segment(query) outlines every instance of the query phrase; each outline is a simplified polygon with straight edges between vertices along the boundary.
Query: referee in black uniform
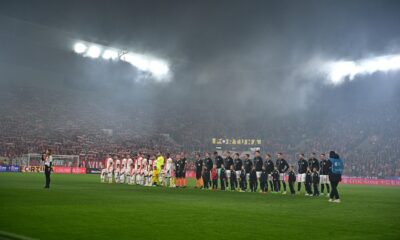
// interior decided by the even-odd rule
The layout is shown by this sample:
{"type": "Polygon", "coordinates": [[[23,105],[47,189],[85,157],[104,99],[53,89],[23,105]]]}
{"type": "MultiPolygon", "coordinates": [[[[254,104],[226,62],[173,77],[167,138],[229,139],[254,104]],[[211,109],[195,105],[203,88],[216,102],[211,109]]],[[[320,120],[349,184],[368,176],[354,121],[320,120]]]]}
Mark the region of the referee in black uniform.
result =
{"type": "Polygon", "coordinates": [[[45,171],[44,170],[45,176],[45,188],[48,189],[50,188],[50,177],[52,169],[52,154],[51,149],[48,149],[45,154],[42,155],[42,161],[44,161],[45,171]]]}

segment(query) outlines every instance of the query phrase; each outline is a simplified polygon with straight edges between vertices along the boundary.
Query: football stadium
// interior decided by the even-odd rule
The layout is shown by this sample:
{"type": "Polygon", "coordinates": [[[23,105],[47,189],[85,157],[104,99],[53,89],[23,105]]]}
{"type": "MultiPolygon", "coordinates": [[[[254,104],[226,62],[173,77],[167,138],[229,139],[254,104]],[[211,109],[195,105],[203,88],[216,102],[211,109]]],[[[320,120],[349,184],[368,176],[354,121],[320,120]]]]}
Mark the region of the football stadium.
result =
{"type": "Polygon", "coordinates": [[[0,0],[0,240],[71,239],[395,239],[400,239],[400,10],[398,0],[263,0],[168,1],[108,0],[0,0]]]}

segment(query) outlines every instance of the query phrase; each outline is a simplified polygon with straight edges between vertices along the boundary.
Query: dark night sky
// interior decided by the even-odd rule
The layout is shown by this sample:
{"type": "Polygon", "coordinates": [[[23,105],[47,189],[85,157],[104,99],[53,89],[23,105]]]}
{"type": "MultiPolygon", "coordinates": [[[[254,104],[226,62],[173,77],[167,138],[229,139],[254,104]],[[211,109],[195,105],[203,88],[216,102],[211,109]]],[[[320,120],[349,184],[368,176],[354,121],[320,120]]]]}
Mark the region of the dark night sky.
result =
{"type": "Polygon", "coordinates": [[[65,30],[86,36],[129,46],[140,47],[165,54],[166,56],[186,59],[192,64],[204,64],[215,58],[224,58],[250,55],[263,49],[262,55],[270,55],[273,50],[278,51],[283,59],[287,60],[286,54],[303,54],[318,51],[343,57],[348,55],[357,57],[367,52],[376,52],[385,51],[392,41],[399,41],[400,5],[398,1],[279,1],[109,1],[4,1],[0,2],[1,14],[65,30]]]}

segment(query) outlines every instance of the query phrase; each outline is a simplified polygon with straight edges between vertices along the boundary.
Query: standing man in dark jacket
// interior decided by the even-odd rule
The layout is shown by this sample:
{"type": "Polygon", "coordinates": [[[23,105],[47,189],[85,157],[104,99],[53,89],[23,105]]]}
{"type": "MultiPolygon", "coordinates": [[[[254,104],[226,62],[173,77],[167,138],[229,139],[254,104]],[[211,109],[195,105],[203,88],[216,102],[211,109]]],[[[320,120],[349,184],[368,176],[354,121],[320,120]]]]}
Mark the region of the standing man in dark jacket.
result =
{"type": "Polygon", "coordinates": [[[249,182],[250,177],[250,173],[253,167],[253,164],[251,160],[250,161],[250,156],[249,154],[245,154],[244,167],[246,175],[246,187],[247,185],[248,180],[249,182]]]}
{"type": "Polygon", "coordinates": [[[316,170],[319,171],[320,169],[320,167],[318,159],[317,160],[315,152],[312,152],[310,157],[309,160],[309,166],[312,171],[313,171],[314,168],[318,169],[316,170]]]}
{"type": "Polygon", "coordinates": [[[181,178],[181,184],[182,186],[180,187],[186,188],[187,184],[186,173],[186,166],[187,162],[186,155],[183,151],[181,154],[182,157],[181,162],[181,172],[180,170],[181,178]]]}
{"type": "Polygon", "coordinates": [[[235,172],[234,167],[232,164],[230,174],[230,186],[232,191],[235,191],[238,186],[238,180],[236,174],[236,170],[235,172]]]}
{"type": "Polygon", "coordinates": [[[296,175],[294,171],[294,166],[292,165],[291,164],[288,175],[288,179],[289,187],[291,195],[295,195],[295,192],[294,185],[296,181],[296,175]]]}
{"type": "Polygon", "coordinates": [[[207,168],[206,166],[203,166],[202,176],[203,182],[203,189],[209,189],[209,186],[211,186],[210,181],[210,172],[207,168]]]}
{"type": "Polygon", "coordinates": [[[262,168],[264,164],[263,160],[260,154],[260,151],[258,150],[255,151],[255,156],[253,160],[253,164],[255,167],[257,177],[257,181],[260,182],[260,178],[262,170],[262,168]]]}
{"type": "Polygon", "coordinates": [[[52,157],[52,153],[51,149],[48,149],[44,155],[42,155],[42,161],[44,161],[45,173],[45,188],[48,189],[50,188],[50,177],[52,169],[52,163],[53,159],[52,157]]]}
{"type": "Polygon", "coordinates": [[[231,154],[228,150],[225,155],[226,155],[225,161],[224,166],[225,164],[226,180],[227,178],[226,182],[226,186],[227,188],[230,181],[231,171],[230,173],[231,169],[231,166],[235,165],[234,164],[234,160],[232,159],[231,154]]]}
{"type": "Polygon", "coordinates": [[[203,186],[202,174],[203,166],[203,161],[200,157],[200,155],[201,154],[197,153],[195,155],[196,176],[196,184],[195,188],[202,188],[203,186]]]}
{"type": "MultiPolygon", "coordinates": [[[[277,155],[277,159],[276,163],[278,170],[280,174],[279,180],[281,181],[279,183],[281,183],[282,181],[283,189],[284,190],[282,194],[286,194],[286,186],[285,179],[286,173],[289,167],[289,166],[286,160],[284,158],[283,160],[283,155],[282,153],[278,153],[277,155]]],[[[280,184],[279,185],[279,190],[280,188],[280,184]]]]}
{"type": "Polygon", "coordinates": [[[321,194],[324,195],[324,190],[326,185],[327,193],[328,197],[330,192],[329,179],[329,163],[324,153],[323,153],[321,154],[320,155],[320,178],[321,190],[321,194]]]}
{"type": "Polygon", "coordinates": [[[251,192],[256,192],[257,190],[257,185],[258,181],[257,180],[257,176],[256,172],[255,167],[253,167],[250,172],[250,188],[251,192]]]}
{"type": "Polygon", "coordinates": [[[304,153],[299,154],[300,158],[298,161],[298,173],[297,177],[298,187],[298,192],[302,191],[301,190],[301,184],[304,183],[305,185],[305,178],[307,170],[308,164],[309,163],[305,160],[304,153]]]}
{"type": "Polygon", "coordinates": [[[314,168],[313,171],[312,179],[313,185],[313,196],[319,196],[319,191],[318,186],[319,188],[319,183],[320,179],[319,174],[316,168],[314,168]]]}
{"type": "Polygon", "coordinates": [[[262,171],[259,179],[260,183],[260,189],[262,193],[266,193],[268,190],[268,175],[266,171],[266,167],[264,165],[262,168],[262,171]]]}
{"type": "Polygon", "coordinates": [[[312,173],[310,169],[311,168],[307,168],[306,176],[305,181],[306,194],[304,195],[308,196],[312,196],[312,192],[311,188],[312,182],[312,173]]]}
{"type": "Polygon", "coordinates": [[[271,175],[272,176],[273,184],[274,187],[273,190],[275,193],[278,193],[280,189],[278,188],[280,188],[279,183],[279,172],[276,166],[274,169],[274,170],[271,175]]]}
{"type": "Polygon", "coordinates": [[[234,169],[236,173],[237,181],[238,182],[240,183],[240,178],[241,170],[243,165],[243,161],[238,157],[240,156],[239,153],[235,153],[234,156],[234,169]]]}
{"type": "Polygon", "coordinates": [[[222,163],[220,171],[220,176],[221,190],[225,190],[226,186],[226,181],[227,177],[225,167],[222,163]]]}
{"type": "Polygon", "coordinates": [[[214,162],[217,168],[218,176],[219,178],[220,176],[221,168],[224,163],[223,158],[219,155],[217,151],[215,151],[214,154],[215,162],[214,162]]]}
{"type": "Polygon", "coordinates": [[[246,173],[243,165],[242,168],[240,172],[240,190],[241,192],[245,192],[247,188],[247,184],[246,173]]]}
{"type": "Polygon", "coordinates": [[[265,155],[265,162],[264,162],[267,174],[268,174],[268,178],[270,186],[271,191],[275,190],[274,189],[273,184],[272,173],[274,170],[274,164],[272,160],[271,159],[271,155],[267,153],[265,155]]]}
{"type": "Polygon", "coordinates": [[[330,193],[330,197],[329,201],[332,202],[340,203],[341,202],[337,188],[339,183],[342,179],[341,177],[342,175],[341,173],[337,173],[337,169],[339,168],[338,164],[339,166],[340,162],[342,166],[341,171],[343,171],[343,164],[338,154],[333,151],[331,151],[329,155],[329,164],[328,162],[329,168],[329,178],[331,185],[332,188],[330,193]]]}
{"type": "Polygon", "coordinates": [[[211,158],[210,159],[210,155],[207,151],[205,154],[205,163],[206,171],[207,179],[205,181],[204,186],[208,189],[210,186],[211,188],[211,180],[212,182],[211,175],[211,171],[213,167],[213,162],[211,158]]]}

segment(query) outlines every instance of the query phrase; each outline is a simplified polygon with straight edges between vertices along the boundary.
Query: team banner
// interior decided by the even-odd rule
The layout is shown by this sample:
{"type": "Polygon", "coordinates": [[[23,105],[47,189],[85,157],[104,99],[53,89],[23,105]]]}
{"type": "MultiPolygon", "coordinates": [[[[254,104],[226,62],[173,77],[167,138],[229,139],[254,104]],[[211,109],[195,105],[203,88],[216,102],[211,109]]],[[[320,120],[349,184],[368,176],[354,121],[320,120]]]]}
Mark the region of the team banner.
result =
{"type": "Polygon", "coordinates": [[[396,179],[375,179],[356,177],[348,177],[344,176],[343,178],[342,176],[342,183],[345,184],[365,185],[370,185],[389,186],[400,186],[400,180],[396,179]]]}
{"type": "MultiPolygon", "coordinates": [[[[69,167],[57,166],[53,166],[53,173],[62,174],[86,174],[86,168],[82,167],[69,167]]],[[[28,172],[39,173],[44,172],[44,166],[21,166],[18,170],[18,172],[20,168],[21,172],[28,172]]],[[[16,168],[14,168],[14,171],[16,171],[16,168]]],[[[1,167],[0,170],[1,172],[1,167]]]]}
{"type": "Polygon", "coordinates": [[[40,172],[44,172],[44,166],[30,166],[22,165],[21,168],[21,172],[34,172],[38,173],[40,172]]]}
{"type": "Polygon", "coordinates": [[[20,168],[21,170],[20,166],[16,165],[1,165],[0,168],[0,172],[20,172],[20,168]]]}
{"type": "Polygon", "coordinates": [[[247,138],[212,138],[212,144],[217,145],[243,145],[258,146],[262,144],[262,140],[261,139],[247,138]]]}
{"type": "Polygon", "coordinates": [[[100,174],[101,172],[101,168],[86,168],[86,173],[89,174],[100,174]]]}
{"type": "Polygon", "coordinates": [[[54,173],[67,174],[86,174],[86,168],[80,167],[68,167],[55,166],[53,167],[53,171],[54,173]]]}

